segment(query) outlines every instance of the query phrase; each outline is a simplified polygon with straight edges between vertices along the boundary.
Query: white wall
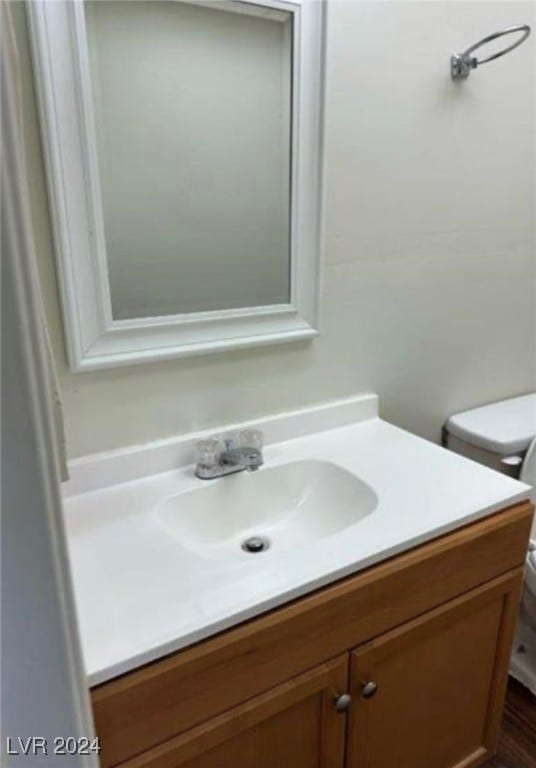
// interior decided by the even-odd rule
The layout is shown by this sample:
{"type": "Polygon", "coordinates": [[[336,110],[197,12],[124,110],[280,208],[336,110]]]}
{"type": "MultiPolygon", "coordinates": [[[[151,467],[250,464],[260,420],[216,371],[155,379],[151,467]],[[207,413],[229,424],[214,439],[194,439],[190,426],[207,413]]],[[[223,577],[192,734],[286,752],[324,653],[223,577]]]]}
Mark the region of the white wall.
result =
{"type": "Polygon", "coordinates": [[[5,768],[97,768],[99,759],[94,755],[54,755],[54,738],[93,738],[94,731],[72,592],[57,469],[48,366],[43,354],[43,329],[40,323],[35,260],[30,230],[28,205],[20,140],[17,77],[18,62],[11,28],[11,4],[3,3],[1,10],[2,66],[1,70],[2,162],[1,170],[2,328],[2,350],[1,553],[0,679],[1,683],[0,740],[0,764],[5,768]],[[28,746],[28,753],[23,755],[20,741],[28,746]]]}
{"type": "Polygon", "coordinates": [[[328,56],[326,249],[323,282],[321,337],[316,341],[72,376],[66,369],[44,184],[30,79],[26,82],[27,134],[35,224],[41,249],[40,264],[65,401],[68,440],[71,456],[158,438],[363,391],[379,392],[385,418],[435,440],[447,414],[470,406],[534,389],[536,376],[535,146],[536,128],[535,36],[505,59],[485,65],[462,84],[451,83],[448,72],[450,53],[499,28],[522,22],[536,23],[532,2],[366,2],[333,0],[329,6],[328,56]]]}
{"type": "Polygon", "coordinates": [[[86,4],[86,11],[110,279],[113,314],[116,319],[289,302],[289,159],[290,137],[290,13],[280,13],[276,19],[182,3],[99,1],[86,4]]]}

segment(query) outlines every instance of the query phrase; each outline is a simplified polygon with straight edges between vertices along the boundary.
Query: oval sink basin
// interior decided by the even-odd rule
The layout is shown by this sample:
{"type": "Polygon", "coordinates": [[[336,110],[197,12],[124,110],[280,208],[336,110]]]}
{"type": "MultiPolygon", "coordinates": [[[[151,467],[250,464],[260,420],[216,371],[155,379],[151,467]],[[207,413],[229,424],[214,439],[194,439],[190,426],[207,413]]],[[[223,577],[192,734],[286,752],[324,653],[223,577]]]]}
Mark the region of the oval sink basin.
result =
{"type": "Polygon", "coordinates": [[[178,539],[183,546],[199,556],[211,558],[253,558],[297,547],[303,547],[332,535],[357,523],[375,509],[379,499],[370,487],[352,474],[332,463],[320,461],[299,461],[272,468],[263,468],[253,473],[243,472],[214,481],[208,481],[207,486],[168,498],[157,509],[158,518],[169,533],[178,539]],[[251,552],[247,549],[246,542],[251,542],[251,552]]]}

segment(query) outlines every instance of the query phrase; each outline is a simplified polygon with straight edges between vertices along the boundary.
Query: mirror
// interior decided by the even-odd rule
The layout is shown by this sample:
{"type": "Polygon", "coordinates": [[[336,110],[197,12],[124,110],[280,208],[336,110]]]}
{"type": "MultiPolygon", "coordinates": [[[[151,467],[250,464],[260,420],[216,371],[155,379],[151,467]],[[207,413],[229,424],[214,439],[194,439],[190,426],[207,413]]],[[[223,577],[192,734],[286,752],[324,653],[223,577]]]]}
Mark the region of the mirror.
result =
{"type": "Polygon", "coordinates": [[[316,335],[320,216],[323,5],[313,0],[298,3],[176,0],[92,0],[49,3],[45,0],[29,4],[32,40],[57,247],[59,273],[70,362],[74,371],[251,345],[307,338],[316,335]]]}
{"type": "Polygon", "coordinates": [[[138,2],[86,0],[85,5],[94,113],[113,319],[122,319],[288,303],[290,299],[289,253],[291,114],[291,14],[282,10],[269,13],[254,5],[245,14],[236,2],[221,2],[211,7],[166,1],[138,2]]]}

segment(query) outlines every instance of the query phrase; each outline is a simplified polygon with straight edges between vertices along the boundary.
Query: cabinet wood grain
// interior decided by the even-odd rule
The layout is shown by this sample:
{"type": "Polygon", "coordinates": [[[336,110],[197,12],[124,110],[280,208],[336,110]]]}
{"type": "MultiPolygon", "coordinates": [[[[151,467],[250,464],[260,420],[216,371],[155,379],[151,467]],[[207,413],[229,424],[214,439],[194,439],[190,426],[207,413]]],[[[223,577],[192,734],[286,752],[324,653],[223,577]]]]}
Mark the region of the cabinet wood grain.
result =
{"type": "Polygon", "coordinates": [[[508,658],[522,581],[522,569],[520,568],[368,643],[351,654],[351,686],[355,702],[349,724],[347,768],[387,768],[391,766],[405,766],[413,768],[459,768],[479,765],[494,752],[500,721],[507,677],[508,658]],[[378,690],[372,698],[363,698],[363,682],[374,679],[378,690]]]}
{"type": "Polygon", "coordinates": [[[345,654],[281,685],[147,752],[123,764],[121,768],[222,768],[226,766],[239,766],[243,768],[339,768],[344,768],[344,754],[346,713],[336,712],[335,699],[346,690],[348,675],[348,655],[345,654]]]}

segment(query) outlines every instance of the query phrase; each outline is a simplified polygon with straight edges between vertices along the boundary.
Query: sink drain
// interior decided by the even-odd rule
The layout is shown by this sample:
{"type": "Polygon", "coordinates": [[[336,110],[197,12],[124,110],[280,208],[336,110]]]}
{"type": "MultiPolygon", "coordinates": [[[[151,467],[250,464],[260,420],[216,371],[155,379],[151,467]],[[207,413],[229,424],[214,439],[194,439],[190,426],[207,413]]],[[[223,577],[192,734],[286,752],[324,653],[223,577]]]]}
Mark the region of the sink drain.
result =
{"type": "Polygon", "coordinates": [[[270,547],[270,543],[268,539],[264,537],[258,536],[254,536],[247,539],[243,542],[241,546],[243,550],[249,553],[259,553],[265,551],[270,547]]]}

